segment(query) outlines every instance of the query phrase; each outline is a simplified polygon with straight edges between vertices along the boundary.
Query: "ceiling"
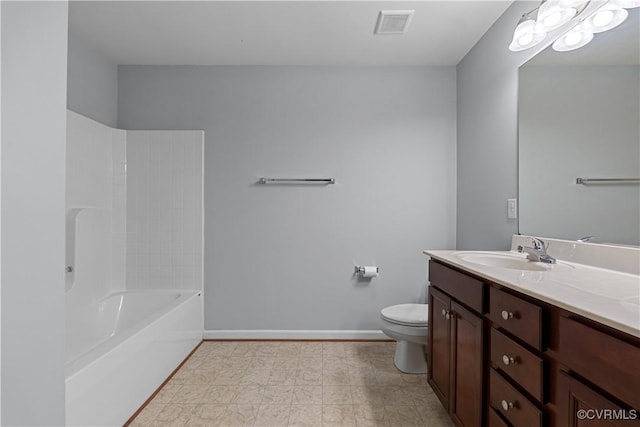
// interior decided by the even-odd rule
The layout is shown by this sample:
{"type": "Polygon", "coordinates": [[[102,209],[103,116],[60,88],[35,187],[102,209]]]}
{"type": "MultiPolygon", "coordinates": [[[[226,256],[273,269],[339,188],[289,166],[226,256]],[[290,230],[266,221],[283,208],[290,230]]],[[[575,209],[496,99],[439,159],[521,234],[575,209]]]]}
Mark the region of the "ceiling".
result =
{"type": "Polygon", "coordinates": [[[421,66],[456,65],[512,2],[507,0],[489,1],[478,0],[470,1],[344,1],[308,0],[286,1],[236,1],[71,1],[69,8],[70,37],[79,37],[117,64],[162,65],[291,65],[314,66],[324,65],[361,66],[421,66]],[[379,11],[413,9],[415,13],[406,35],[373,35],[379,11]]]}

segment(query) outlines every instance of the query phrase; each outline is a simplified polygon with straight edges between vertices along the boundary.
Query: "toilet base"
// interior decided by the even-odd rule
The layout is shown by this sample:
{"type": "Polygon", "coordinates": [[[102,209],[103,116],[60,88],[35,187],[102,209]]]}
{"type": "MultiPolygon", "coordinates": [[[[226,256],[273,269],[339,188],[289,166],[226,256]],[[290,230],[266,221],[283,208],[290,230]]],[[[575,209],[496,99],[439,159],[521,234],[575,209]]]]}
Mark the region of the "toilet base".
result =
{"type": "Polygon", "coordinates": [[[427,373],[427,365],[425,357],[424,348],[422,344],[405,341],[397,341],[394,359],[395,366],[402,372],[412,374],[423,374],[427,373]]]}

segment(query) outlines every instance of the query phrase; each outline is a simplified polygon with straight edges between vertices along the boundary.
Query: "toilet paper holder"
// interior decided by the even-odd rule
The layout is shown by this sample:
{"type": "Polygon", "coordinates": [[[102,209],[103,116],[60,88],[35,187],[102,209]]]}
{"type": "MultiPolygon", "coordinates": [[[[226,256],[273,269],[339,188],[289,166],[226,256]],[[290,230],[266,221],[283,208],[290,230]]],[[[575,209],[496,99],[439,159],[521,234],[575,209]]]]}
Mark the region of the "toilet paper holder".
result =
{"type": "MultiPolygon", "coordinates": [[[[357,275],[361,275],[365,274],[365,266],[354,266],[354,274],[357,275]]],[[[380,268],[376,267],[375,268],[376,273],[379,273],[379,269],[380,268]]]]}

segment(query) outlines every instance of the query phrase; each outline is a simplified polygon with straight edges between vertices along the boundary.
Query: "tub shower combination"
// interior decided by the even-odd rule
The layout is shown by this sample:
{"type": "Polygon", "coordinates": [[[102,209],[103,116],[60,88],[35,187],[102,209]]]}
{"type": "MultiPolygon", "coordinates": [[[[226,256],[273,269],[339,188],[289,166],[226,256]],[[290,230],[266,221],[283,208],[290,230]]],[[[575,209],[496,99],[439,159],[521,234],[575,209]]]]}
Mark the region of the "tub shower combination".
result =
{"type": "Polygon", "coordinates": [[[110,128],[73,112],[68,112],[67,162],[66,339],[65,383],[66,387],[66,424],[70,426],[119,426],[125,423],[203,339],[202,272],[202,175],[203,133],[199,131],[126,131],[110,128]]]}
{"type": "Polygon", "coordinates": [[[91,425],[121,426],[172,372],[202,339],[202,310],[201,291],[125,291],[109,295],[97,303],[80,309],[67,311],[67,358],[65,367],[66,385],[66,425],[86,426],[91,425]]]}

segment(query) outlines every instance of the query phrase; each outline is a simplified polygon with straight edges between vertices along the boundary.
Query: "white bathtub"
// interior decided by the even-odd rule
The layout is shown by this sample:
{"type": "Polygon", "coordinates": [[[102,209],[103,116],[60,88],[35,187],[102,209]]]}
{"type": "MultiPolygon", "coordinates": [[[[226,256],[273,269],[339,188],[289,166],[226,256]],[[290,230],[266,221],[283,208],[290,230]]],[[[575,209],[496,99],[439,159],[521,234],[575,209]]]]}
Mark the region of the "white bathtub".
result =
{"type": "Polygon", "coordinates": [[[111,294],[94,305],[77,309],[67,308],[67,355],[65,368],[66,384],[66,424],[76,426],[121,426],[144,402],[202,339],[203,325],[201,292],[191,291],[128,291],[111,294]]]}

